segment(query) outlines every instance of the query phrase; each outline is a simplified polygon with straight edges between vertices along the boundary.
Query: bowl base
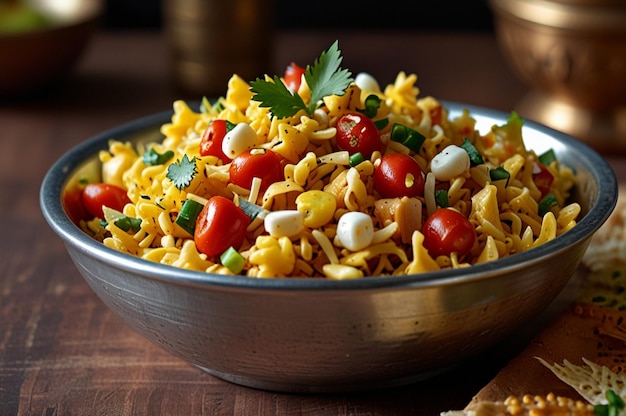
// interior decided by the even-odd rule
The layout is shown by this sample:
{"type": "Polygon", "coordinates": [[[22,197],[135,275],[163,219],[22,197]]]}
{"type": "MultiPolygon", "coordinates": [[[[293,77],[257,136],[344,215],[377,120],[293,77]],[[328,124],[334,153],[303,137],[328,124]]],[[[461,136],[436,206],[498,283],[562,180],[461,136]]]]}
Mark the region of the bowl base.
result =
{"type": "Polygon", "coordinates": [[[517,104],[517,112],[523,117],[537,122],[570,135],[584,142],[603,154],[626,154],[626,107],[617,108],[604,111],[595,111],[571,104],[538,91],[531,91],[517,104]]]}
{"type": "Polygon", "coordinates": [[[454,366],[444,367],[439,369],[410,376],[402,377],[386,380],[380,380],[357,382],[349,382],[333,384],[303,384],[284,382],[269,381],[256,378],[224,373],[195,364],[194,365],[198,368],[212,375],[221,379],[235,384],[260,390],[285,393],[308,393],[313,394],[336,393],[348,393],[389,389],[408,385],[430,379],[441,374],[451,370],[454,366]]]}

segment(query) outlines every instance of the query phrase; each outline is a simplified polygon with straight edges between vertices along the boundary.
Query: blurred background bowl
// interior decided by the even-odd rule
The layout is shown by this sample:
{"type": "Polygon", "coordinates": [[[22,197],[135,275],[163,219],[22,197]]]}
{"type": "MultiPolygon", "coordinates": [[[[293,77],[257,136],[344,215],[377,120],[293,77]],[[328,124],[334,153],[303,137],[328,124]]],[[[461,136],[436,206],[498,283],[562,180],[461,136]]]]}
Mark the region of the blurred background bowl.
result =
{"type": "Polygon", "coordinates": [[[565,132],[585,141],[602,153],[626,152],[626,3],[622,0],[488,0],[494,15],[494,27],[501,48],[512,68],[532,90],[519,104],[517,110],[521,115],[565,132]]]}
{"type": "Polygon", "coordinates": [[[60,79],[68,74],[79,58],[95,31],[103,14],[104,4],[102,0],[4,0],[0,5],[0,96],[31,93],[60,79]]]}
{"type": "MultiPolygon", "coordinates": [[[[169,111],[141,119],[103,133],[82,143],[68,152],[48,171],[41,186],[40,201],[43,214],[50,226],[63,240],[72,259],[87,283],[109,308],[148,340],[192,364],[226,380],[255,388],[295,392],[336,392],[396,386],[428,378],[511,336],[546,308],[575,273],[592,235],[606,220],[616,205],[617,187],[615,175],[605,160],[582,142],[532,122],[526,122],[523,130],[526,146],[540,154],[552,148],[560,162],[576,171],[576,185],[572,198],[581,204],[582,212],[578,224],[567,232],[536,248],[491,262],[460,269],[393,277],[376,277],[339,281],[326,279],[286,278],[264,279],[203,273],[151,262],[112,249],[93,239],[72,223],[62,205],[64,191],[80,180],[99,181],[101,168],[97,153],[107,148],[110,139],[135,143],[161,140],[160,126],[172,119],[169,111]]],[[[494,124],[504,124],[509,114],[470,106],[444,102],[453,118],[468,108],[483,133],[494,124]]]]}

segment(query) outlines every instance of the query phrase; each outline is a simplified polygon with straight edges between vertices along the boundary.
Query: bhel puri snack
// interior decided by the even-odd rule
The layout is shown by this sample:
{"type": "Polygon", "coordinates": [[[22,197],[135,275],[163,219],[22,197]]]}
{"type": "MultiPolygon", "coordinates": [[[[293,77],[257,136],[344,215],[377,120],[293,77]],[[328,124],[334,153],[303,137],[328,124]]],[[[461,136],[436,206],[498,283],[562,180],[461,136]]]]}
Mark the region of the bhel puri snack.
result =
{"type": "Polygon", "coordinates": [[[523,119],[513,112],[505,123],[481,134],[468,110],[452,118],[441,102],[432,96],[420,97],[416,75],[399,72],[394,82],[381,89],[376,79],[367,73],[352,74],[341,66],[342,58],[337,41],[309,66],[290,65],[283,76],[267,76],[248,82],[234,74],[228,82],[226,95],[215,100],[203,99],[198,110],[181,100],[174,102],[172,120],[161,127],[161,142],[136,145],[111,139],[109,149],[101,152],[102,182],[75,186],[84,206],[92,210],[75,221],[109,247],[155,262],[212,273],[245,275],[251,277],[300,277],[342,279],[410,274],[471,266],[519,253],[545,243],[575,226],[581,207],[568,201],[575,174],[550,151],[539,154],[525,147],[522,135],[523,119]],[[103,187],[122,189],[120,198],[102,197],[114,192],[92,188],[103,187]]]}

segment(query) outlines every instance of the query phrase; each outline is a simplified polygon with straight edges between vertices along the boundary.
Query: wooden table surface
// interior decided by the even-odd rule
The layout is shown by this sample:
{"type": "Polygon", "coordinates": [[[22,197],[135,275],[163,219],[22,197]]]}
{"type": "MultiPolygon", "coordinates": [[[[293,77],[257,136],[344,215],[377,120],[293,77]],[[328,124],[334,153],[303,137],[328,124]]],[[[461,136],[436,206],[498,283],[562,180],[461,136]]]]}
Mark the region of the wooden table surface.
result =
{"type": "MultiPolygon", "coordinates": [[[[40,96],[22,100],[0,99],[0,228],[4,236],[0,243],[0,416],[9,415],[271,415],[437,415],[439,411],[462,408],[524,344],[526,337],[500,345],[436,379],[385,391],[330,395],[278,394],[234,385],[207,374],[159,349],[134,332],[104,306],[81,278],[59,240],[42,218],[38,200],[39,185],[47,169],[63,153],[86,138],[136,118],[171,108],[173,100],[187,97],[173,87],[168,75],[167,55],[162,35],[157,32],[99,32],[70,78],[58,88],[40,96]]],[[[462,33],[343,33],[279,32],[275,40],[274,73],[280,73],[289,62],[308,63],[338,38],[346,67],[354,72],[367,71],[375,75],[382,84],[392,82],[398,70],[417,73],[422,94],[510,111],[526,91],[501,58],[494,38],[490,34],[462,33]]],[[[626,159],[609,158],[623,184],[626,180],[626,159]]]]}

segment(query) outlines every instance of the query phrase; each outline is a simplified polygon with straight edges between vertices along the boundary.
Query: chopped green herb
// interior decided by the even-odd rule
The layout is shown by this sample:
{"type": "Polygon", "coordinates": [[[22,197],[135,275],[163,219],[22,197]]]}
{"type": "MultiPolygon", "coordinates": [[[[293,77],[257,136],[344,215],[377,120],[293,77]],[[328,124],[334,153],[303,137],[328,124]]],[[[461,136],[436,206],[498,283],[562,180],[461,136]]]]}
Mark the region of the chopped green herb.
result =
{"type": "Polygon", "coordinates": [[[550,193],[549,193],[539,202],[538,207],[538,214],[543,217],[547,212],[549,212],[552,207],[558,205],[558,202],[554,194],[550,193]]]}
{"type": "Polygon", "coordinates": [[[235,274],[239,274],[243,269],[245,264],[245,260],[243,256],[239,253],[231,246],[225,252],[220,255],[220,260],[223,266],[227,268],[235,274]]]}
{"type": "Polygon", "coordinates": [[[196,201],[191,199],[187,199],[183,204],[180,212],[179,212],[175,222],[177,224],[191,235],[194,235],[196,221],[198,216],[202,210],[204,206],[202,203],[196,201]]]}
{"type": "Polygon", "coordinates": [[[174,152],[172,150],[168,150],[161,154],[157,152],[152,148],[143,153],[143,161],[144,165],[149,166],[153,166],[165,164],[167,162],[174,156],[174,152]]]}
{"type": "Polygon", "coordinates": [[[490,177],[491,181],[496,182],[494,181],[506,180],[505,185],[505,186],[508,185],[508,182],[510,178],[510,174],[507,170],[502,167],[496,167],[498,168],[491,169],[489,172],[490,177]]]}
{"type": "Polygon", "coordinates": [[[123,216],[118,219],[114,221],[114,225],[126,232],[131,231],[135,233],[139,231],[142,221],[140,218],[135,218],[127,216],[123,216]]]}
{"type": "Polygon", "coordinates": [[[556,156],[553,149],[549,149],[549,150],[538,156],[538,158],[539,162],[545,166],[549,166],[549,165],[557,160],[556,156]]]}
{"type": "Polygon", "coordinates": [[[413,129],[404,125],[397,123],[395,123],[392,125],[390,137],[391,140],[402,144],[411,150],[417,153],[421,147],[425,140],[425,136],[413,129]]]}
{"type": "Polygon", "coordinates": [[[259,102],[261,107],[269,107],[272,114],[279,119],[295,115],[298,111],[303,110],[311,116],[323,98],[330,95],[343,95],[353,80],[349,71],[340,67],[343,58],[338,47],[338,41],[335,42],[317,58],[312,66],[307,65],[304,76],[311,93],[310,101],[308,107],[297,92],[291,93],[278,76],[274,76],[272,81],[258,78],[250,83],[250,91],[254,93],[252,100],[259,102]]]}
{"type": "Polygon", "coordinates": [[[180,191],[190,185],[191,182],[197,173],[196,164],[196,158],[194,157],[190,160],[186,153],[181,160],[178,160],[168,166],[166,177],[172,181],[180,191]]]}
{"type": "Polygon", "coordinates": [[[446,208],[449,206],[448,191],[444,189],[440,189],[435,191],[435,200],[437,205],[442,208],[446,208]]]}
{"type": "Polygon", "coordinates": [[[377,129],[380,130],[384,129],[389,123],[389,119],[388,118],[385,118],[381,119],[374,121],[373,122],[377,129]]]}
{"type": "Polygon", "coordinates": [[[461,146],[468,154],[470,161],[471,165],[474,166],[479,165],[484,163],[482,156],[470,140],[466,136],[461,146]]]}

